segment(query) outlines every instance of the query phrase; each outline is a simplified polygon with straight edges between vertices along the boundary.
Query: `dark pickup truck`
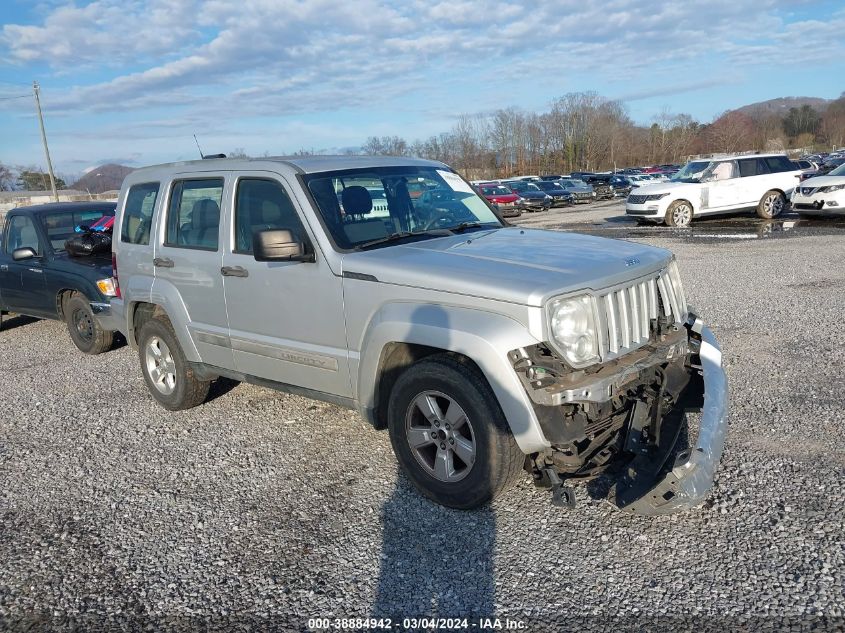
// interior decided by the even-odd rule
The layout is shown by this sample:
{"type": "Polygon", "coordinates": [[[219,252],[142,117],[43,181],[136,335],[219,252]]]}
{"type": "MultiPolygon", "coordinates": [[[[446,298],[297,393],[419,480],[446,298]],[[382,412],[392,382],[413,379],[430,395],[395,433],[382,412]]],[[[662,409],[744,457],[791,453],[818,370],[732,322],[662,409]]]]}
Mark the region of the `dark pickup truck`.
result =
{"type": "Polygon", "coordinates": [[[63,320],[75,345],[86,354],[97,354],[108,350],[112,345],[114,332],[103,326],[110,313],[110,300],[116,290],[112,277],[111,254],[73,257],[65,253],[64,242],[76,233],[76,227],[92,225],[105,216],[115,216],[115,202],[76,202],[50,204],[12,209],[4,218],[0,251],[0,328],[4,314],[13,313],[34,317],[63,320]]]}

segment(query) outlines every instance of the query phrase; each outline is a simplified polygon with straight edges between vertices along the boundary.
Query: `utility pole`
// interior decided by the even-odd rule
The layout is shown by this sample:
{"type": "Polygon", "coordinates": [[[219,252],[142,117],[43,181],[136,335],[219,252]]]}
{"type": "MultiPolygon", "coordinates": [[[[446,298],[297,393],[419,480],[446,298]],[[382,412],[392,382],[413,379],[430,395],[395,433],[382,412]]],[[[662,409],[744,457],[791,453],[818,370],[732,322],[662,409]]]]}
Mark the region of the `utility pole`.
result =
{"type": "Polygon", "coordinates": [[[38,82],[34,81],[33,86],[34,93],[41,134],[42,141],[47,163],[50,182],[53,197],[55,202],[59,202],[58,192],[56,188],[54,172],[49,152],[40,101],[39,88],[38,82]]]}

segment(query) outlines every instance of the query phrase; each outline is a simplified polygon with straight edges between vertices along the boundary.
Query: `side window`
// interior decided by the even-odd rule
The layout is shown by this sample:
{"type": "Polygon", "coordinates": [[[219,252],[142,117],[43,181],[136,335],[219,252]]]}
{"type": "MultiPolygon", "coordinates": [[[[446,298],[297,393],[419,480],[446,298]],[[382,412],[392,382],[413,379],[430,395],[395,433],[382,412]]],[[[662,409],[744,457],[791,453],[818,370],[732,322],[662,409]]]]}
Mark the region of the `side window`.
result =
{"type": "Polygon", "coordinates": [[[776,173],[790,171],[794,171],[803,168],[801,165],[807,161],[800,161],[796,167],[789,159],[783,156],[774,156],[763,159],[771,172],[776,173]]]}
{"type": "Polygon", "coordinates": [[[758,175],[757,163],[757,159],[751,158],[753,159],[743,159],[738,161],[740,173],[741,177],[749,177],[758,175]]]}
{"type": "Polygon", "coordinates": [[[165,245],[170,246],[216,251],[218,247],[220,208],[224,182],[222,178],[211,178],[207,179],[174,181],[171,193],[165,239],[165,245]]]}
{"type": "Polygon", "coordinates": [[[36,229],[33,220],[27,216],[18,215],[11,218],[8,225],[8,230],[6,238],[6,251],[10,256],[14,250],[21,248],[29,247],[35,249],[37,256],[42,254],[36,229]]]}
{"type": "Polygon", "coordinates": [[[151,226],[155,204],[159,190],[159,183],[145,183],[131,186],[127,195],[121,227],[121,241],[127,243],[149,245],[151,226]]]}
{"type": "Polygon", "coordinates": [[[289,197],[280,183],[271,180],[243,178],[238,182],[235,209],[235,253],[252,254],[253,234],[257,231],[269,229],[289,229],[301,240],[305,239],[304,228],[289,197]]]}

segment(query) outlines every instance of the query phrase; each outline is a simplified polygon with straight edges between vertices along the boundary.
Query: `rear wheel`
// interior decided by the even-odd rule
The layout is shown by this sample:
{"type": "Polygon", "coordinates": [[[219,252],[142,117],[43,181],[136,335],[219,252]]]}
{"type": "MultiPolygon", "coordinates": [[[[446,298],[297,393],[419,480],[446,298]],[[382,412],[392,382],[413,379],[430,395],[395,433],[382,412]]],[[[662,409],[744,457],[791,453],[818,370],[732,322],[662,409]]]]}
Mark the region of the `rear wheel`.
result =
{"type": "Polygon", "coordinates": [[[71,339],[80,351],[92,355],[100,354],[110,349],[112,345],[114,333],[103,329],[97,322],[87,299],[81,293],[73,293],[67,301],[64,307],[65,320],[71,339]]]}
{"type": "Polygon", "coordinates": [[[691,224],[693,217],[693,210],[691,204],[683,199],[672,203],[668,208],[665,217],[665,221],[668,226],[675,227],[686,227],[691,224]]]}
{"type": "Polygon", "coordinates": [[[138,336],[139,356],[144,379],[151,394],[164,408],[173,411],[188,409],[199,405],[206,399],[211,381],[199,380],[185,357],[171,324],[167,318],[158,317],[143,323],[138,336]]]}
{"type": "Polygon", "coordinates": [[[388,423],[392,445],[399,464],[420,492],[442,505],[463,509],[475,508],[494,498],[512,485],[520,475],[526,457],[518,447],[495,397],[483,376],[471,364],[448,355],[436,355],[423,360],[407,369],[398,379],[390,395],[388,423]]]}
{"type": "Polygon", "coordinates": [[[764,219],[771,219],[779,216],[786,206],[786,200],[784,195],[780,191],[770,190],[764,194],[757,207],[757,215],[764,219]]]}

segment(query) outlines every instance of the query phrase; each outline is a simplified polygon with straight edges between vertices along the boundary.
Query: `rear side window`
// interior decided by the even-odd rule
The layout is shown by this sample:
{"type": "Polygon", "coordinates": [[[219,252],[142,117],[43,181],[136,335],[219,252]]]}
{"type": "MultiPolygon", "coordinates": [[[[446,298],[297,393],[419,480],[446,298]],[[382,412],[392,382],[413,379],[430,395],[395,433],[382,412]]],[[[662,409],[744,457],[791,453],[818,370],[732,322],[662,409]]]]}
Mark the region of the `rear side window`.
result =
{"type": "MultiPolygon", "coordinates": [[[[740,177],[747,177],[756,176],[760,174],[758,167],[758,159],[754,158],[750,159],[743,159],[738,161],[740,173],[740,177]]],[[[767,173],[765,170],[763,173],[767,173]]]]}
{"type": "Polygon", "coordinates": [[[145,183],[131,186],[127,195],[121,229],[121,241],[127,243],[149,245],[152,218],[159,189],[159,183],[145,183]]]}
{"type": "Polygon", "coordinates": [[[235,210],[235,253],[253,254],[253,234],[257,231],[272,229],[289,229],[299,240],[304,241],[305,237],[303,226],[289,197],[280,183],[271,180],[257,179],[242,179],[238,182],[235,210]]]}
{"type": "MultiPolygon", "coordinates": [[[[773,156],[762,159],[766,164],[772,173],[776,173],[790,171],[794,171],[802,167],[796,167],[786,156],[773,156]]],[[[811,166],[805,160],[798,164],[804,163],[807,167],[811,166]]]]}
{"type": "Polygon", "coordinates": [[[170,200],[165,238],[165,245],[169,246],[216,251],[218,247],[220,212],[224,182],[222,178],[175,181],[173,185],[170,200]]]}

